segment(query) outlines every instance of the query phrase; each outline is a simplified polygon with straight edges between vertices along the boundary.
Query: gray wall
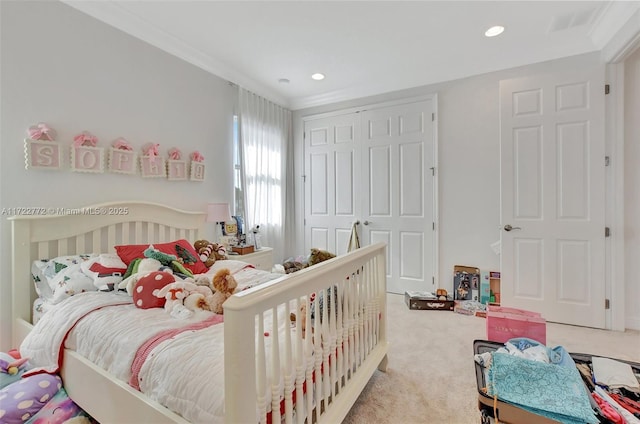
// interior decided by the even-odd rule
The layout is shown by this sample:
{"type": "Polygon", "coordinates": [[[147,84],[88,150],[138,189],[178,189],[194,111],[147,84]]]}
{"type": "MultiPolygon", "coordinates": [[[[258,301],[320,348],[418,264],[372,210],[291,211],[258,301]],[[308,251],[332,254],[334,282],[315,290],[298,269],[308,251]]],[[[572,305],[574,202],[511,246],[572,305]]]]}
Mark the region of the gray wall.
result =
{"type": "MultiPolygon", "coordinates": [[[[301,119],[306,116],[388,101],[433,94],[438,95],[439,182],[440,246],[438,286],[451,291],[453,266],[457,264],[475,266],[488,270],[500,270],[500,261],[489,246],[500,238],[500,172],[499,84],[500,80],[602,65],[598,52],[483,75],[345,102],[299,110],[294,113],[295,130],[297,198],[304,199],[301,185],[303,170],[303,131],[301,119]]],[[[634,218],[627,218],[627,237],[635,233],[635,241],[627,241],[627,264],[633,254],[633,265],[639,260],[638,236],[640,229],[638,206],[638,170],[628,171],[626,178],[632,179],[635,184],[633,189],[626,183],[627,198],[634,198],[634,218]]],[[[628,296],[625,312],[625,323],[628,328],[640,329],[640,304],[638,295],[640,283],[628,264],[625,282],[625,292],[628,296]]],[[[637,119],[626,119],[635,125],[635,144],[628,139],[625,163],[627,168],[636,168],[639,162],[637,119]]],[[[296,245],[304,246],[304,233],[300,228],[296,245]]],[[[298,216],[303,216],[303,201],[299,200],[297,207],[298,216]]],[[[637,96],[634,116],[638,116],[637,96]]]]}
{"type": "MultiPolygon", "coordinates": [[[[186,209],[204,209],[207,202],[233,200],[231,127],[237,90],[223,80],[56,1],[28,2],[1,1],[0,5],[1,23],[1,84],[0,207],[76,207],[108,201],[133,199],[166,203],[186,209]],[[205,156],[206,173],[205,182],[170,182],[165,179],[143,179],[140,175],[94,174],[70,172],[67,159],[62,171],[25,170],[23,144],[27,127],[41,121],[48,123],[58,132],[57,140],[68,148],[74,135],[86,129],[99,137],[99,146],[108,147],[116,137],[126,137],[138,151],[146,142],[157,142],[164,156],[170,147],[179,147],[185,155],[197,149],[205,156]]],[[[10,339],[11,315],[10,227],[4,215],[0,221],[0,351],[12,348],[10,339]]]]}

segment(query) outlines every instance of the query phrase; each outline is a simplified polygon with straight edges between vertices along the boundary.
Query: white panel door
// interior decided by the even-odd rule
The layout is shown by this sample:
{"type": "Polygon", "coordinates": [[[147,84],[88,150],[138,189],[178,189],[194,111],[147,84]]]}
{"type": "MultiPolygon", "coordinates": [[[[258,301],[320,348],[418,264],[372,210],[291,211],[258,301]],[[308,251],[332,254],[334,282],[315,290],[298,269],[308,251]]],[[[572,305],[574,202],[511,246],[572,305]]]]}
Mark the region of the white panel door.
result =
{"type": "Polygon", "coordinates": [[[363,157],[362,202],[362,241],[366,243],[387,242],[387,256],[388,292],[403,293],[407,290],[433,291],[434,263],[434,193],[432,169],[435,165],[432,115],[433,105],[431,101],[424,101],[362,111],[362,149],[363,157]]]}
{"type": "Polygon", "coordinates": [[[502,81],[500,85],[501,117],[501,219],[503,227],[501,257],[501,304],[541,312],[548,321],[601,328],[605,328],[605,232],[604,69],[593,71],[580,71],[565,75],[549,75],[502,81]]]}
{"type": "Polygon", "coordinates": [[[435,222],[434,176],[432,170],[435,166],[434,145],[433,100],[426,100],[399,105],[372,107],[367,111],[306,120],[304,124],[305,152],[305,250],[315,247],[342,254],[347,252],[352,222],[361,222],[357,227],[362,245],[380,242],[387,243],[388,292],[403,293],[408,290],[434,291],[436,241],[434,229],[435,222]]]}
{"type": "Polygon", "coordinates": [[[305,200],[305,243],[307,252],[313,247],[340,254],[346,253],[350,235],[352,223],[359,219],[361,202],[360,189],[360,116],[356,113],[305,121],[305,177],[306,181],[305,200]]]}

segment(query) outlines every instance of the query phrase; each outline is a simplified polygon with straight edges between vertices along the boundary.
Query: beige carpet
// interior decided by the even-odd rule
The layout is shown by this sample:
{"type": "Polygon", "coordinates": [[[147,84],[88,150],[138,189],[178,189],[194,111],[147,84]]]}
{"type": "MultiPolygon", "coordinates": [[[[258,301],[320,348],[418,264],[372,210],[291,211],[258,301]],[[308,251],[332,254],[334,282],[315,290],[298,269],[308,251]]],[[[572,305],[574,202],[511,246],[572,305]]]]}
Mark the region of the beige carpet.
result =
{"type": "MultiPolygon", "coordinates": [[[[376,372],[343,422],[344,424],[383,423],[450,423],[454,424],[479,423],[480,417],[477,407],[477,392],[473,359],[473,340],[486,338],[485,319],[446,311],[431,311],[409,310],[401,295],[388,295],[388,334],[390,345],[387,373],[376,372]]],[[[587,353],[640,362],[640,331],[615,332],[557,324],[547,322],[547,345],[553,347],[561,345],[571,352],[587,353]]]]}

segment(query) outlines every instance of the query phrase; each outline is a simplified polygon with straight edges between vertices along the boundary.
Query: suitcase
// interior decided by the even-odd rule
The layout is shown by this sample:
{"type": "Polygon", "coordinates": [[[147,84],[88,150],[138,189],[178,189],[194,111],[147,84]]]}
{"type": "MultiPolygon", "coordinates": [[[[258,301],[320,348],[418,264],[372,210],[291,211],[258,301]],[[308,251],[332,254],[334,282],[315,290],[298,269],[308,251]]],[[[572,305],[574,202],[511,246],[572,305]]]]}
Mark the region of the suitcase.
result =
{"type": "MultiPolygon", "coordinates": [[[[483,371],[483,367],[474,361],[478,394],[478,407],[480,412],[482,424],[488,424],[497,416],[499,422],[506,424],[557,424],[557,422],[546,417],[532,413],[512,404],[497,400],[483,392],[483,388],[486,387],[485,375],[483,371]]],[[[475,340],[473,344],[474,355],[494,351],[505,345],[502,343],[485,340],[475,340]]],[[[582,363],[590,365],[591,359],[594,355],[579,353],[568,353],[577,365],[582,363]]],[[[632,368],[635,374],[640,374],[640,364],[638,363],[616,359],[618,361],[628,363],[632,368]]],[[[597,417],[601,424],[611,424],[610,420],[598,414],[597,417]]]]}

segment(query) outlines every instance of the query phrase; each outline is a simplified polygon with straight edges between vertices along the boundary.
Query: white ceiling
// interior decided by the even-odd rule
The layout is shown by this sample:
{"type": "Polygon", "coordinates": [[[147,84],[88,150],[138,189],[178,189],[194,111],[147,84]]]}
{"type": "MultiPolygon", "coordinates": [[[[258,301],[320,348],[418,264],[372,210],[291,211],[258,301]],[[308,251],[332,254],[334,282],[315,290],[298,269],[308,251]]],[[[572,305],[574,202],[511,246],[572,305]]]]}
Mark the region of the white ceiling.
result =
{"type": "Polygon", "coordinates": [[[292,109],[296,109],[440,82],[593,51],[601,50],[639,6],[637,1],[307,1],[202,1],[176,0],[168,1],[62,0],[67,4],[219,76],[292,109]],[[507,30],[498,37],[486,38],[483,33],[492,25],[503,25],[507,30]],[[326,74],[324,81],[314,81],[309,76],[317,71],[326,74]],[[278,82],[288,78],[289,84],[278,82]]]}

